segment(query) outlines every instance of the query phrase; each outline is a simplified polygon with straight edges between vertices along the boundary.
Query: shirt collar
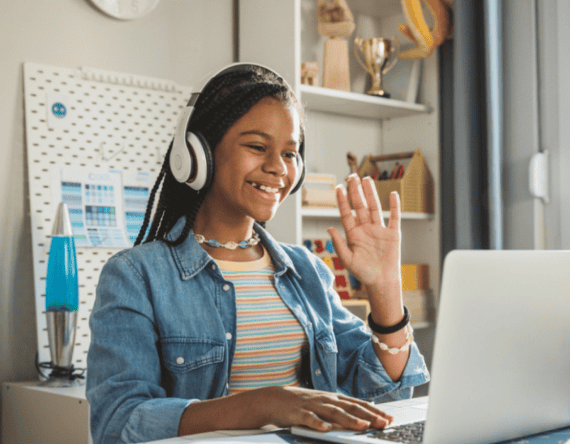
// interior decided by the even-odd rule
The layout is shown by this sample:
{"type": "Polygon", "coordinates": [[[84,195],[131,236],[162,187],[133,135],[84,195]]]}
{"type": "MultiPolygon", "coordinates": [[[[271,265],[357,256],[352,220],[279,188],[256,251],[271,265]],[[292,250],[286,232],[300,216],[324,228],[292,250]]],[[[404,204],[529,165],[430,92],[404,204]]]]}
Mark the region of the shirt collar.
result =
{"type": "MultiPolygon", "coordinates": [[[[180,245],[170,247],[176,265],[179,270],[182,280],[186,280],[190,279],[196,275],[208,265],[215,262],[213,258],[204,250],[196,240],[191,229],[187,237],[180,245]]],[[[298,277],[301,278],[299,274],[296,270],[292,260],[279,243],[262,227],[258,224],[254,222],[254,231],[259,234],[260,240],[267,250],[277,271],[275,275],[281,275],[289,269],[298,277]]],[[[168,240],[173,241],[178,238],[184,227],[186,219],[184,216],[177,221],[175,225],[166,236],[168,240]]]]}

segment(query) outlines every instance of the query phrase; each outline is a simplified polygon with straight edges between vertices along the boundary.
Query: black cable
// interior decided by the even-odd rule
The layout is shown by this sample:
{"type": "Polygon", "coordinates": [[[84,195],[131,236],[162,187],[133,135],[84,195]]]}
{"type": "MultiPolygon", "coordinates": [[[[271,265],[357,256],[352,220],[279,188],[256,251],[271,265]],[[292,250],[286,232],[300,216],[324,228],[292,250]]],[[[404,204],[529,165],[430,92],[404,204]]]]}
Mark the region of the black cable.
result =
{"type": "Polygon", "coordinates": [[[46,380],[52,377],[72,380],[81,379],[85,379],[84,374],[86,370],[85,368],[74,368],[73,363],[68,367],[55,366],[52,362],[39,362],[39,356],[37,351],[35,357],[35,363],[36,369],[39,375],[46,380]],[[52,370],[50,374],[46,375],[42,370],[43,369],[52,370]]]}

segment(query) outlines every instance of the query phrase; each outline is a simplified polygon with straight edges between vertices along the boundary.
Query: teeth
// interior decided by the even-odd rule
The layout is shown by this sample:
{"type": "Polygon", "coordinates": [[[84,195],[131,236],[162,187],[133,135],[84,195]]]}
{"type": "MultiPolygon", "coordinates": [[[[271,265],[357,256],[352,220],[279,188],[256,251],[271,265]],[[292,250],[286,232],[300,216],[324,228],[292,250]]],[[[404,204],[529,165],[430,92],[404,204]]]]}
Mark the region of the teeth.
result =
{"type": "Polygon", "coordinates": [[[278,188],[274,188],[267,186],[257,184],[253,182],[252,181],[252,186],[256,188],[264,191],[270,193],[276,193],[280,190],[278,188]]]}

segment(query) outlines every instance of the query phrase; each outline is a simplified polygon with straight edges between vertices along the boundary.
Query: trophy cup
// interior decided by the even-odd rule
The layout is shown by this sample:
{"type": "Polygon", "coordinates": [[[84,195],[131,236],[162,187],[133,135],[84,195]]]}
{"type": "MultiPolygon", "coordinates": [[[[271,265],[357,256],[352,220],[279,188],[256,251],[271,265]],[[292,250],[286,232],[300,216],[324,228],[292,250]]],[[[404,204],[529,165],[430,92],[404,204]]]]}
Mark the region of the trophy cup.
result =
{"type": "Polygon", "coordinates": [[[391,96],[383,89],[382,78],[383,74],[385,74],[396,64],[397,60],[396,55],[399,49],[399,42],[395,37],[391,40],[383,38],[374,38],[362,39],[359,35],[354,42],[354,49],[357,61],[372,77],[372,88],[366,93],[386,98],[391,96]],[[364,55],[364,62],[360,56],[359,51],[364,55]]]}

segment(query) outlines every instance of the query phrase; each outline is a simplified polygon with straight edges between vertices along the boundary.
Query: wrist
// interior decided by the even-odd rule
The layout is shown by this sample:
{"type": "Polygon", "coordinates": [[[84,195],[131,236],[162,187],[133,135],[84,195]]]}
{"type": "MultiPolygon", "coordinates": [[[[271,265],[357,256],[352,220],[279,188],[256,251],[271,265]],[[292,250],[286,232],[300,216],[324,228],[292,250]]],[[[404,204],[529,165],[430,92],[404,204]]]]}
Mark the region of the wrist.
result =
{"type": "Polygon", "coordinates": [[[402,293],[401,280],[379,283],[372,285],[367,285],[366,289],[373,319],[378,324],[388,326],[398,323],[404,317],[403,297],[402,293]]]}
{"type": "Polygon", "coordinates": [[[397,278],[389,281],[378,281],[371,283],[365,284],[366,291],[373,294],[382,296],[394,294],[394,293],[401,294],[401,290],[402,286],[401,279],[397,278]]]}
{"type": "Polygon", "coordinates": [[[242,394],[247,397],[247,407],[243,409],[242,413],[256,424],[253,428],[259,428],[272,422],[271,414],[269,413],[272,409],[268,408],[274,397],[272,393],[273,386],[250,390],[242,394]]]}

